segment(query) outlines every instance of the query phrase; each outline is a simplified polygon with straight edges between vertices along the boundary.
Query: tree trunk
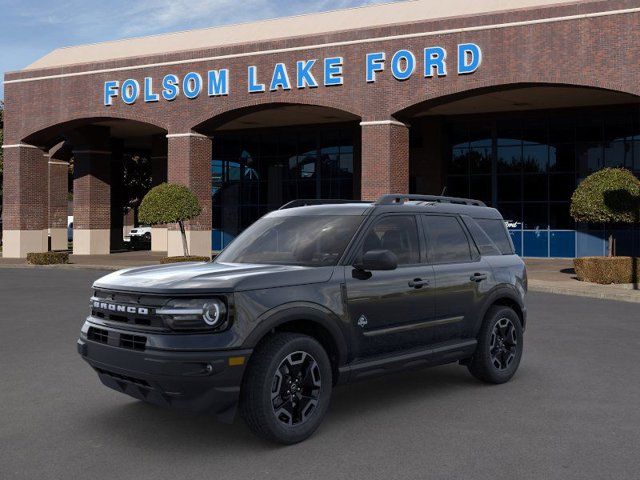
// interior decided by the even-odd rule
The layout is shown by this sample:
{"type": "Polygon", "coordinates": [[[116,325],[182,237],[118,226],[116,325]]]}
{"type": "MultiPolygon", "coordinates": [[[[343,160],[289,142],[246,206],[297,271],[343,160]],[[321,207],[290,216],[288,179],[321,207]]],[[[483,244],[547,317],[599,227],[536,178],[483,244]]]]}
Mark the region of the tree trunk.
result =
{"type": "Polygon", "coordinates": [[[182,221],[178,222],[180,228],[183,244],[183,248],[184,256],[187,257],[189,256],[187,239],[186,236],[186,231],[185,233],[184,225],[182,221]]]}
{"type": "Polygon", "coordinates": [[[613,245],[614,243],[614,239],[612,234],[609,234],[608,241],[608,257],[610,257],[614,256],[614,249],[613,245]]]}

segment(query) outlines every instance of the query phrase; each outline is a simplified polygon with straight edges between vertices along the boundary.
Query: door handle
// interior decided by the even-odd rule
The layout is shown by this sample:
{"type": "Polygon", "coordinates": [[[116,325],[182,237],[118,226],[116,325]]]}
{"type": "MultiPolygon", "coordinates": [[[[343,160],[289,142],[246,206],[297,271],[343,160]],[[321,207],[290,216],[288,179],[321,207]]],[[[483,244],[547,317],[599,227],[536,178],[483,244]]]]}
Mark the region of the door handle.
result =
{"type": "Polygon", "coordinates": [[[479,273],[474,273],[470,278],[471,281],[479,282],[487,279],[487,274],[479,273]]]}
{"type": "Polygon", "coordinates": [[[428,280],[423,280],[420,278],[416,278],[408,282],[408,286],[414,288],[418,289],[422,287],[422,286],[426,286],[430,285],[428,280]]]}

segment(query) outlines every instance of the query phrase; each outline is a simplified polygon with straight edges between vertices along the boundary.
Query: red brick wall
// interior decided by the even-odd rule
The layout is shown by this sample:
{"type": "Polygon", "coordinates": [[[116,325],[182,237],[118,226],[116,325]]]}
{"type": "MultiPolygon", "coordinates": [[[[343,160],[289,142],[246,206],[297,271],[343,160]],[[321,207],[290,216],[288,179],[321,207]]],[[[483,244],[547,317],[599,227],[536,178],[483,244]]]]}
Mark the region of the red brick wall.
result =
{"type": "Polygon", "coordinates": [[[67,228],[67,212],[68,208],[67,204],[68,184],[68,176],[69,166],[67,163],[54,160],[50,160],[49,165],[49,173],[48,177],[49,181],[49,227],[54,228],[67,228]]]}
{"type": "Polygon", "coordinates": [[[362,148],[361,198],[367,200],[373,200],[386,193],[409,193],[409,130],[406,125],[388,124],[362,125],[362,148]]]}
{"type": "Polygon", "coordinates": [[[48,213],[47,208],[48,174],[48,157],[44,157],[44,152],[36,148],[19,147],[4,149],[3,200],[3,230],[42,230],[47,228],[48,213]]]}
{"type": "MultiPolygon", "coordinates": [[[[171,160],[168,165],[168,182],[184,185],[190,188],[197,197],[203,209],[201,216],[187,223],[188,230],[211,230],[212,226],[211,181],[210,168],[212,144],[209,138],[198,135],[189,135],[168,138],[168,155],[171,160]]],[[[168,228],[176,229],[177,225],[172,225],[168,228]]]]}

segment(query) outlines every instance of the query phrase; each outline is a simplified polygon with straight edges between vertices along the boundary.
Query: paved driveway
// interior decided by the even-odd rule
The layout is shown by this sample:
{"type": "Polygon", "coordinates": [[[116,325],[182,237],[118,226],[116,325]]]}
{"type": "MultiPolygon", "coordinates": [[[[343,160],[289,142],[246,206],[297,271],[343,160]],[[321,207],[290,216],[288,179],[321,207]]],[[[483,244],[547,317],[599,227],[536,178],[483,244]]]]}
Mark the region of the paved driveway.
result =
{"type": "Polygon", "coordinates": [[[75,338],[88,307],[89,285],[101,273],[94,271],[39,269],[0,269],[0,479],[240,479],[474,479],[638,479],[640,436],[640,319],[638,305],[547,294],[530,294],[530,320],[525,339],[526,349],[521,369],[510,384],[489,387],[473,380],[462,367],[454,365],[382,378],[337,389],[327,420],[312,439],[292,447],[273,446],[256,439],[239,420],[229,427],[210,419],[152,407],[102,387],[95,375],[75,352],[75,338]]]}

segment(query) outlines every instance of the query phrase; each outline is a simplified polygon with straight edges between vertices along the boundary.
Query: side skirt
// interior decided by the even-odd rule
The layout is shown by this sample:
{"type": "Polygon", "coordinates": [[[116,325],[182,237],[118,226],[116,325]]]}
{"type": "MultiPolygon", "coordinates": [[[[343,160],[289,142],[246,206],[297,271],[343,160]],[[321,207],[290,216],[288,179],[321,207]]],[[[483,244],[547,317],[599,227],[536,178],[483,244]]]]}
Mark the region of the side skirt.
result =
{"type": "Polygon", "coordinates": [[[348,383],[394,372],[421,368],[455,362],[471,356],[474,352],[477,344],[476,339],[464,339],[401,352],[397,353],[378,356],[356,361],[339,368],[338,384],[348,383]]]}

